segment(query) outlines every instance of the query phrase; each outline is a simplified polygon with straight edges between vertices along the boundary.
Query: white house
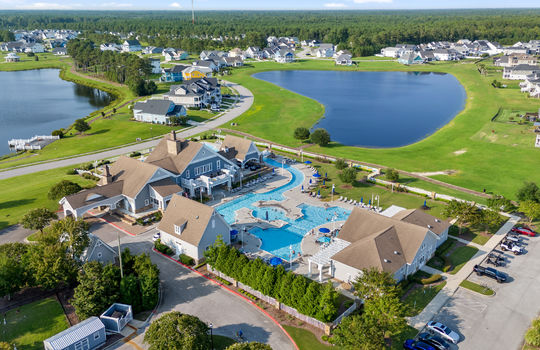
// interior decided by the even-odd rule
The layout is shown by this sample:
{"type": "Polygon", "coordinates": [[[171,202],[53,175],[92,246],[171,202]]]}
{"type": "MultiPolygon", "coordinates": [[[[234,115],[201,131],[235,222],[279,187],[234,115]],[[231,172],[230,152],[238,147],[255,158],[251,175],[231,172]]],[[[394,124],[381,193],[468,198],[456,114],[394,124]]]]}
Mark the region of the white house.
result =
{"type": "Polygon", "coordinates": [[[41,53],[45,52],[45,48],[43,44],[39,43],[31,43],[26,45],[25,52],[30,53],[28,52],[37,53],[41,53]]]}
{"type": "Polygon", "coordinates": [[[139,41],[137,40],[125,40],[123,44],[122,45],[122,51],[125,52],[130,52],[141,51],[142,49],[142,47],[139,41]]]}
{"type": "Polygon", "coordinates": [[[503,73],[503,79],[514,80],[526,80],[527,76],[540,73],[540,66],[533,65],[529,65],[521,64],[523,65],[518,65],[514,67],[505,67],[503,73]]]}
{"type": "Polygon", "coordinates": [[[332,57],[334,54],[334,48],[333,44],[325,43],[321,43],[316,51],[316,56],[319,57],[325,57],[323,58],[332,57]]]}
{"type": "Polygon", "coordinates": [[[160,233],[162,243],[172,247],[177,255],[184,254],[190,256],[198,262],[204,257],[204,252],[212,246],[219,236],[222,238],[225,244],[230,244],[230,227],[225,220],[214,208],[182,196],[174,195],[165,212],[161,221],[158,226],[160,233]]]}
{"type": "Polygon", "coordinates": [[[341,55],[335,58],[335,64],[338,65],[345,65],[349,66],[352,65],[352,56],[348,54],[341,54],[341,55]]]}
{"type": "Polygon", "coordinates": [[[155,58],[150,58],[149,60],[151,67],[151,73],[154,74],[158,74],[162,72],[160,64],[160,60],[155,58]]]}
{"type": "Polygon", "coordinates": [[[14,53],[10,52],[12,53],[8,53],[5,57],[5,62],[18,62],[20,61],[20,57],[14,53]]]}
{"type": "Polygon", "coordinates": [[[186,116],[186,108],[181,105],[177,105],[173,102],[169,100],[159,100],[149,100],[142,102],[138,102],[134,104],[133,109],[134,118],[138,121],[159,124],[170,124],[170,117],[175,116],[186,116]]]}
{"type": "Polygon", "coordinates": [[[437,49],[432,51],[434,56],[436,60],[443,61],[448,61],[455,60],[457,59],[457,55],[455,51],[454,50],[444,49],[437,49]]]}
{"type": "Polygon", "coordinates": [[[276,62],[283,63],[290,63],[294,61],[294,55],[291,51],[283,49],[277,50],[274,56],[276,62]]]}
{"type": "Polygon", "coordinates": [[[403,52],[403,50],[402,48],[394,47],[386,47],[381,50],[381,55],[385,57],[388,57],[397,58],[401,56],[403,52]]]}

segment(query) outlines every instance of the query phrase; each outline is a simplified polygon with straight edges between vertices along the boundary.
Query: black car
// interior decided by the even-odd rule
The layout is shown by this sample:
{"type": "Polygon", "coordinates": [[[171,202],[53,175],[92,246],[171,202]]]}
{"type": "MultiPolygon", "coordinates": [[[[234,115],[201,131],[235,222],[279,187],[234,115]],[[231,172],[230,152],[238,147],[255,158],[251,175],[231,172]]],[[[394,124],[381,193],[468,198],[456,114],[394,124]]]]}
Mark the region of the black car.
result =
{"type": "Polygon", "coordinates": [[[427,333],[422,333],[418,335],[418,339],[425,343],[429,344],[437,350],[446,350],[450,348],[449,344],[444,340],[438,336],[427,333]]]}
{"type": "Polygon", "coordinates": [[[479,265],[475,265],[473,269],[474,273],[475,271],[479,276],[484,275],[492,278],[497,280],[498,284],[506,281],[508,276],[504,273],[493,268],[489,267],[484,267],[479,265]]]}

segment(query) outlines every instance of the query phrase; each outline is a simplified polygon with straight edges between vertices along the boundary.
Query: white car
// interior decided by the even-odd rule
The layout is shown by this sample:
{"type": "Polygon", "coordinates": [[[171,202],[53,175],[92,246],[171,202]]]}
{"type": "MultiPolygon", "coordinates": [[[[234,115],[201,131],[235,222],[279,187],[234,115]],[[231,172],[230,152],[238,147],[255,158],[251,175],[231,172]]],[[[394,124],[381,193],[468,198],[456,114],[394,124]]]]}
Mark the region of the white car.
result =
{"type": "Polygon", "coordinates": [[[160,233],[158,232],[154,234],[152,239],[153,239],[154,242],[158,240],[159,238],[160,240],[160,233]]]}
{"type": "Polygon", "coordinates": [[[505,251],[510,251],[515,254],[513,255],[518,255],[523,253],[523,249],[521,247],[514,243],[510,241],[502,241],[500,245],[502,250],[505,251]]]}
{"type": "Polygon", "coordinates": [[[453,342],[451,343],[456,344],[460,341],[460,336],[449,328],[440,322],[431,321],[429,322],[428,322],[426,326],[429,332],[433,333],[448,341],[453,342]]]}

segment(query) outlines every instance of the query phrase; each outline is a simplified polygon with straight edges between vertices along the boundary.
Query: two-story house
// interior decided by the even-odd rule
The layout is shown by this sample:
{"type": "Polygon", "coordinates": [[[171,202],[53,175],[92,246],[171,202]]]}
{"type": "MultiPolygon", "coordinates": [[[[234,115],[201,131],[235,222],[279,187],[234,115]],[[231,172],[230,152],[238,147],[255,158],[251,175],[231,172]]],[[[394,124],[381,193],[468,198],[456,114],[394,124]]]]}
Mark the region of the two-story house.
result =
{"type": "Polygon", "coordinates": [[[179,117],[180,116],[185,116],[187,112],[185,107],[181,105],[177,105],[169,100],[162,100],[154,99],[138,102],[136,102],[133,107],[133,111],[134,119],[138,121],[159,124],[171,124],[170,119],[173,116],[179,117]]]}
{"type": "Polygon", "coordinates": [[[139,41],[137,40],[125,40],[123,44],[122,45],[122,51],[125,52],[130,52],[141,51],[142,49],[142,47],[139,41]]]}
{"type": "Polygon", "coordinates": [[[216,78],[203,78],[201,79],[193,79],[185,81],[180,85],[174,85],[170,86],[170,92],[164,95],[164,98],[172,101],[176,104],[180,104],[189,107],[207,107],[213,105],[213,104],[219,106],[222,98],[221,93],[221,86],[216,78]]]}

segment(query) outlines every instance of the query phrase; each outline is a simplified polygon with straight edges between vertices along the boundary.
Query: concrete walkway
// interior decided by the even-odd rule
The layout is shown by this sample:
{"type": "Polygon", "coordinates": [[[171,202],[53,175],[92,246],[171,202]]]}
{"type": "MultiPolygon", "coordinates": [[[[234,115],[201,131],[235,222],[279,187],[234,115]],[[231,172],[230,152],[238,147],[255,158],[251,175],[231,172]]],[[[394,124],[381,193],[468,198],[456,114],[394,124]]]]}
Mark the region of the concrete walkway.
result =
{"type": "MultiPolygon", "coordinates": [[[[53,161],[2,171],[0,171],[0,179],[5,179],[26,174],[84,163],[86,163],[127,154],[132,152],[155,147],[161,139],[138,143],[128,146],[90,154],[78,156],[72,158],[53,161]]],[[[245,112],[252,106],[254,98],[252,92],[240,85],[231,82],[223,81],[223,85],[235,89],[239,94],[238,100],[234,106],[228,110],[220,117],[200,124],[192,128],[185,130],[181,130],[176,134],[181,138],[186,138],[211,130],[231,121],[245,112]]]]}
{"type": "MultiPolygon", "coordinates": [[[[516,216],[511,216],[509,220],[495,233],[485,245],[481,246],[474,244],[469,245],[478,247],[479,251],[461,268],[459,272],[454,275],[448,274],[444,274],[446,278],[447,283],[435,297],[424,309],[419,315],[409,318],[407,323],[419,330],[423,329],[426,323],[430,321],[448,301],[454,294],[463,280],[467,279],[471,273],[474,265],[480,264],[487,254],[495,248],[520,218],[516,216]]],[[[422,269],[428,273],[430,268],[426,266],[428,270],[422,269]]],[[[439,273],[440,271],[433,269],[439,273]]]]}

